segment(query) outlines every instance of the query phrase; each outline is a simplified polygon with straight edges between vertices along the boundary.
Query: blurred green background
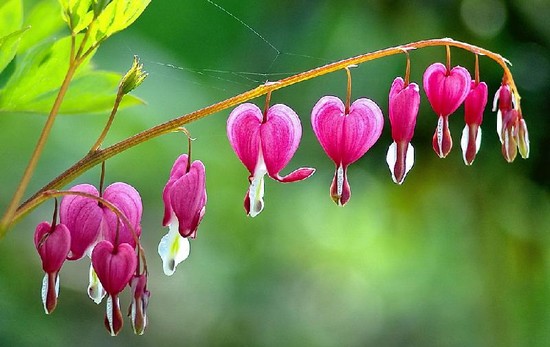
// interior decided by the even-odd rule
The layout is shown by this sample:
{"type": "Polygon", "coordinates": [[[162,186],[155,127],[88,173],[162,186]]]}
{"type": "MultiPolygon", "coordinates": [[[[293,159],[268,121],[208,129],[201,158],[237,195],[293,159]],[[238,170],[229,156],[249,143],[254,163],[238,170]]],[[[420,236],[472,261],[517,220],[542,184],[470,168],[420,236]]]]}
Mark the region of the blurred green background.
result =
{"type": "MultiPolygon", "coordinates": [[[[94,59],[98,68],[125,72],[134,54],[139,55],[150,76],[135,93],[148,104],[120,111],[107,141],[108,145],[148,127],[240,93],[261,83],[354,55],[425,38],[453,37],[500,53],[513,62],[512,70],[522,96],[522,109],[530,130],[532,158],[507,164],[501,156],[494,113],[486,109],[482,147],[472,168],[463,164],[459,141],[463,125],[462,107],[450,120],[455,145],[448,159],[438,159],[430,146],[436,120],[424,96],[415,134],[416,163],[402,187],[393,184],[384,158],[391,139],[388,120],[380,141],[348,171],[353,197],[345,208],[336,207],[327,194],[334,168],[316,141],[309,122],[310,109],[321,96],[331,94],[344,97],[346,77],[341,71],[273,93],[272,103],[286,102],[301,116],[304,132],[301,146],[283,174],[303,165],[317,167],[317,173],[307,181],[286,185],[267,180],[264,212],[254,219],[246,218],[242,205],[248,174],[231,150],[225,136],[226,111],[188,125],[194,138],[193,156],[207,165],[208,210],[192,246],[191,255],[170,278],[163,275],[156,247],[163,234],[161,193],[174,159],[187,148],[182,134],[168,135],[143,144],[107,161],[107,182],[126,181],[139,189],[144,202],[143,237],[150,270],[149,326],[144,336],[133,336],[128,319],[120,336],[112,339],[103,326],[104,304],[97,306],[86,296],[88,262],[66,263],[62,269],[59,305],[52,316],[45,316],[40,298],[42,271],[31,239],[37,222],[51,219],[52,202],[42,205],[20,223],[0,242],[0,346],[220,345],[231,346],[550,346],[550,272],[549,123],[547,115],[550,107],[550,2],[541,0],[435,1],[291,1],[215,0],[239,21],[205,0],[154,0],[136,24],[105,42],[94,59]],[[253,27],[264,40],[238,21],[253,27]]],[[[106,120],[106,114],[59,117],[28,192],[35,191],[77,160],[90,148],[106,120]]],[[[45,118],[34,114],[2,114],[0,118],[0,211],[4,211],[30,155],[45,118]]],[[[387,115],[387,94],[393,78],[404,73],[405,58],[396,56],[365,64],[353,70],[353,99],[366,96],[376,101],[387,115]]],[[[445,60],[444,48],[429,48],[412,52],[412,79],[420,83],[423,70],[432,62],[445,60]]],[[[481,58],[481,78],[488,83],[491,98],[501,82],[502,70],[495,62],[481,58]]],[[[473,55],[453,49],[453,62],[473,70],[473,55]]],[[[100,172],[96,167],[75,181],[97,184],[100,172]]],[[[129,303],[127,292],[121,297],[124,311],[129,303]]],[[[253,102],[263,106],[263,97],[253,102]]]]}

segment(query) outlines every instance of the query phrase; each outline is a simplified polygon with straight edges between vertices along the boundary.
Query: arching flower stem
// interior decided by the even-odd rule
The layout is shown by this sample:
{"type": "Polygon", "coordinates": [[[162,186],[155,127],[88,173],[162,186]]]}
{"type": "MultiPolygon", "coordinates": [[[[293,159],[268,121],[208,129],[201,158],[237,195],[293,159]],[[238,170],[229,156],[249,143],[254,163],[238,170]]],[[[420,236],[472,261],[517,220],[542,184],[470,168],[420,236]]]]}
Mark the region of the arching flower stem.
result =
{"type": "Polygon", "coordinates": [[[46,191],[62,187],[89,169],[111,157],[137,145],[164,134],[171,132],[184,125],[258,97],[288,86],[305,81],[359,64],[393,55],[402,54],[410,50],[432,47],[443,46],[450,48],[451,46],[460,48],[478,55],[484,55],[498,63],[504,69],[504,76],[519,105],[520,97],[509,67],[510,62],[499,54],[480,47],[448,38],[423,40],[384,49],[360,55],[332,63],[290,76],[275,82],[267,82],[257,87],[245,92],[158,125],[144,131],[119,142],[109,147],[89,153],[71,167],[41,189],[14,211],[8,211],[0,223],[0,240],[5,235],[9,227],[49,197],[42,194],[46,191]]]}

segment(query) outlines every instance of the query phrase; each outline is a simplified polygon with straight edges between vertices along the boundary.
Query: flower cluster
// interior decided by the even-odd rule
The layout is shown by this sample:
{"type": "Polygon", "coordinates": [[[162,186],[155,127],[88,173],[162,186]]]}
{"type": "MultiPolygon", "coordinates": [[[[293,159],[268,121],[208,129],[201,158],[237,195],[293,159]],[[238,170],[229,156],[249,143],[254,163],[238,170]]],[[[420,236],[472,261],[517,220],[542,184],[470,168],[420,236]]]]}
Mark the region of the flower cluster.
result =
{"type": "MultiPolygon", "coordinates": [[[[107,296],[105,324],[112,336],[118,334],[123,325],[118,295],[128,286],[132,294],[129,314],[135,334],[143,334],[147,324],[146,311],[150,295],[147,286],[147,269],[144,251],[140,244],[142,208],[141,196],[132,186],[119,182],[99,190],[89,184],[76,185],[68,191],[57,191],[57,196],[63,196],[59,209],[59,222],[57,222],[57,204],[52,223],[42,222],[36,228],[34,240],[45,273],[42,290],[42,301],[47,314],[55,309],[59,292],[59,273],[65,260],[75,261],[88,256],[91,260],[88,295],[98,304],[107,296]]],[[[241,104],[229,114],[226,130],[230,145],[249,173],[248,180],[249,186],[244,198],[244,208],[248,216],[255,217],[264,210],[264,179],[266,175],[281,183],[302,181],[313,175],[315,169],[307,167],[299,168],[284,176],[280,172],[288,165],[298,148],[303,133],[300,118],[291,108],[283,104],[269,105],[271,93],[267,93],[264,111],[252,103],[241,104]]],[[[380,139],[384,125],[383,112],[373,100],[363,97],[351,102],[351,72],[346,68],[348,79],[346,102],[334,96],[324,96],[313,106],[310,118],[312,129],[324,152],[334,163],[335,171],[329,191],[333,201],[342,207],[350,200],[351,190],[347,175],[349,166],[359,160],[380,139]]],[[[472,164],[480,147],[483,116],[488,96],[488,86],[479,80],[479,69],[476,55],[475,78],[462,66],[451,67],[448,48],[447,64],[434,63],[424,71],[423,88],[429,102],[438,119],[432,143],[435,153],[443,159],[451,152],[453,142],[448,119],[464,103],[465,125],[460,142],[464,161],[468,166],[472,164]]],[[[164,213],[162,224],[169,229],[158,245],[158,253],[162,260],[164,273],[169,276],[175,272],[177,266],[190,255],[190,240],[196,237],[198,228],[205,214],[207,199],[205,165],[199,160],[191,161],[191,139],[185,129],[189,139],[189,152],[178,157],[174,163],[163,191],[164,213]]],[[[392,140],[385,157],[393,182],[401,184],[413,166],[415,153],[412,141],[420,106],[420,86],[409,80],[410,61],[407,53],[407,66],[405,77],[396,77],[389,89],[388,113],[392,140]]],[[[516,88],[505,76],[494,98],[494,109],[497,113],[497,130],[502,146],[502,153],[507,161],[513,161],[518,151],[525,159],[529,154],[529,140],[526,124],[522,116],[516,88]]]]}

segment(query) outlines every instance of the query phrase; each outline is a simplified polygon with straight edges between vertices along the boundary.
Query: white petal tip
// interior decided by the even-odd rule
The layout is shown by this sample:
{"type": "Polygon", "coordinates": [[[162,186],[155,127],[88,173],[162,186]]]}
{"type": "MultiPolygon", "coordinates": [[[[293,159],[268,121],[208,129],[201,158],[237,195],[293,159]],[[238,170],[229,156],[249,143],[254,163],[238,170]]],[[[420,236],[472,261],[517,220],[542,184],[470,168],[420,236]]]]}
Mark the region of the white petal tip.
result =
{"type": "Polygon", "coordinates": [[[177,265],[186,259],[190,253],[190,244],[188,239],[181,236],[178,231],[178,225],[176,223],[170,225],[170,230],[161,240],[158,247],[158,251],[163,263],[163,270],[166,276],[170,276],[175,272],[177,265]]]}

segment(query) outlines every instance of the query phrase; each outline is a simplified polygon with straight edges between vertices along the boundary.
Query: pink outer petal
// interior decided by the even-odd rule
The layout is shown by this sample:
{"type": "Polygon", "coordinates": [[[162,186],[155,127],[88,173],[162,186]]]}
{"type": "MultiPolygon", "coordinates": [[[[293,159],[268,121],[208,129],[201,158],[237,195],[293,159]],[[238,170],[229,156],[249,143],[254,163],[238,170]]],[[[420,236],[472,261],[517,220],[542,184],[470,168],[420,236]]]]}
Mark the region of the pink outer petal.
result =
{"type": "MultiPolygon", "coordinates": [[[[84,253],[94,244],[98,236],[103,215],[102,209],[98,205],[97,201],[85,197],[69,195],[63,198],[59,210],[60,222],[68,228],[71,234],[71,250],[68,259],[73,260],[77,260],[83,257],[84,253]]],[[[73,187],[69,190],[83,192],[94,195],[99,196],[97,189],[93,186],[88,184],[81,184],[73,187]]]]}
{"type": "Polygon", "coordinates": [[[169,179],[163,190],[164,214],[163,222],[163,226],[168,226],[171,222],[173,216],[173,212],[170,200],[170,195],[169,193],[174,183],[185,174],[187,170],[188,158],[188,154],[183,154],[178,157],[174,163],[170,173],[169,179]]]}
{"type": "Polygon", "coordinates": [[[394,80],[390,90],[389,101],[389,117],[391,125],[392,137],[395,142],[410,142],[413,136],[420,103],[420,97],[419,88],[416,83],[410,83],[406,88],[404,85],[404,81],[400,76],[394,80]]]}
{"type": "Polygon", "coordinates": [[[465,122],[468,124],[477,124],[478,126],[482,124],[484,110],[486,106],[488,98],[488,89],[486,83],[482,82],[478,84],[472,79],[470,90],[466,98],[464,103],[465,111],[465,122]]]}
{"type": "Polygon", "coordinates": [[[344,118],[344,123],[342,163],[344,165],[348,165],[356,161],[368,151],[376,142],[380,137],[383,127],[384,121],[382,112],[376,103],[369,99],[361,98],[351,104],[348,116],[344,118]]]}
{"type": "Polygon", "coordinates": [[[382,113],[379,107],[371,100],[364,98],[359,99],[351,104],[348,115],[344,115],[345,107],[341,100],[332,96],[325,96],[319,100],[312,110],[311,118],[313,129],[321,145],[329,157],[338,165],[346,166],[354,162],[364,155],[380,137],[384,122],[382,113]]]}
{"type": "Polygon", "coordinates": [[[339,98],[332,96],[323,96],[315,105],[311,114],[311,121],[314,132],[324,151],[334,162],[338,164],[342,162],[340,145],[344,120],[344,115],[345,107],[343,103],[339,98]]]}
{"type": "Polygon", "coordinates": [[[41,259],[44,272],[49,273],[57,273],[61,268],[70,250],[71,240],[70,233],[66,226],[62,224],[58,224],[52,230],[49,222],[42,222],[37,227],[34,236],[34,242],[41,259]]]}
{"type": "Polygon", "coordinates": [[[135,271],[137,264],[136,254],[132,246],[125,243],[121,243],[115,248],[111,242],[104,240],[97,243],[92,252],[92,265],[101,283],[109,295],[116,295],[121,292],[131,279],[135,271]]]}
{"type": "MultiPolygon", "coordinates": [[[[118,182],[112,184],[106,188],[103,194],[103,198],[117,207],[126,217],[130,222],[133,227],[137,237],[139,237],[141,233],[142,202],[139,194],[135,188],[123,182],[118,182]]],[[[104,206],[103,209],[104,216],[103,235],[103,239],[115,242],[117,226],[117,217],[111,210],[104,206]]],[[[135,241],[131,229],[120,219],[119,229],[118,242],[123,243],[127,243],[135,248],[135,241]]]]}
{"type": "Polygon", "coordinates": [[[260,128],[263,117],[262,111],[256,105],[249,103],[244,103],[235,108],[231,113],[227,121],[227,136],[232,147],[238,157],[251,174],[253,173],[259,156],[260,140],[260,128]]]}
{"type": "Polygon", "coordinates": [[[197,229],[204,215],[207,199],[205,183],[206,182],[205,167],[201,161],[196,160],[192,164],[188,173],[184,175],[174,183],[169,193],[171,204],[179,223],[179,232],[182,237],[195,237],[197,229]]]}
{"type": "Polygon", "coordinates": [[[301,138],[302,131],[300,121],[298,115],[288,106],[281,104],[276,104],[269,108],[267,112],[266,122],[260,127],[261,146],[265,164],[269,175],[275,176],[286,166],[293,156],[297,149],[301,138]]]}
{"type": "Polygon", "coordinates": [[[429,101],[433,109],[438,116],[448,116],[454,112],[464,100],[468,94],[471,78],[469,73],[465,68],[458,66],[454,67],[448,72],[446,66],[440,63],[434,63],[427,68],[423,77],[423,86],[429,101]]]}

